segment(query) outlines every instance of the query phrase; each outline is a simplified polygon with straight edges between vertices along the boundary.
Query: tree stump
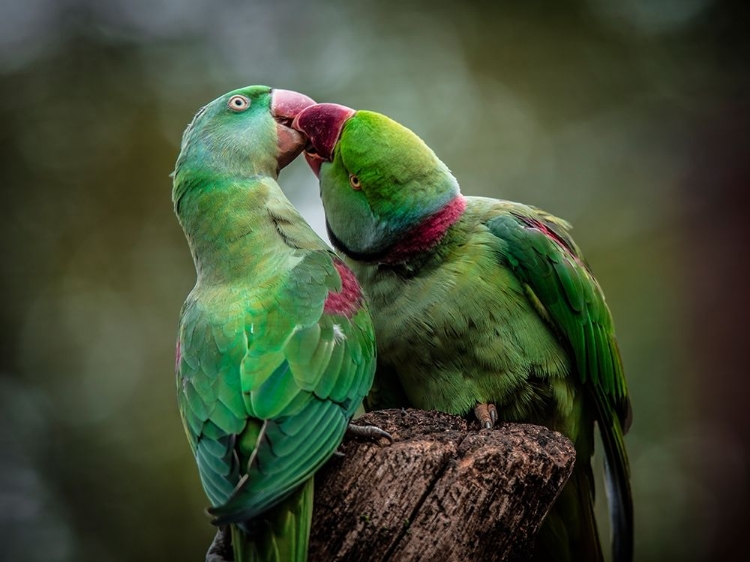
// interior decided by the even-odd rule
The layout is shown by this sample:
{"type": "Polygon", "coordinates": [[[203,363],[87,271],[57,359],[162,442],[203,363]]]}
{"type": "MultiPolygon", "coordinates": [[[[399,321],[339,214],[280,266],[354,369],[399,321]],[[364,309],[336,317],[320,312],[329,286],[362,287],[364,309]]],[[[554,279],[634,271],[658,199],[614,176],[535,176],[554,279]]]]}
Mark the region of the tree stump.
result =
{"type": "MultiPolygon", "coordinates": [[[[331,459],[316,475],[313,519],[308,560],[312,562],[403,562],[520,561],[529,559],[534,539],[544,517],[572,472],[575,456],[573,445],[566,437],[543,427],[524,424],[501,424],[493,430],[480,430],[478,422],[438,412],[408,409],[376,411],[355,420],[357,425],[374,425],[390,433],[394,439],[393,445],[383,438],[377,443],[359,438],[346,438],[340,449],[344,456],[331,459]]],[[[208,553],[207,562],[233,560],[228,535],[220,531],[208,553]]]]}
{"type": "Polygon", "coordinates": [[[535,535],[544,517],[571,473],[576,455],[572,443],[562,435],[542,427],[523,424],[502,424],[492,430],[479,430],[479,423],[442,413],[413,410],[388,410],[369,413],[355,421],[359,425],[375,425],[393,435],[394,443],[375,443],[357,438],[345,440],[340,449],[345,456],[333,459],[317,473],[309,561],[413,562],[422,561],[516,561],[529,559],[535,535]]]}

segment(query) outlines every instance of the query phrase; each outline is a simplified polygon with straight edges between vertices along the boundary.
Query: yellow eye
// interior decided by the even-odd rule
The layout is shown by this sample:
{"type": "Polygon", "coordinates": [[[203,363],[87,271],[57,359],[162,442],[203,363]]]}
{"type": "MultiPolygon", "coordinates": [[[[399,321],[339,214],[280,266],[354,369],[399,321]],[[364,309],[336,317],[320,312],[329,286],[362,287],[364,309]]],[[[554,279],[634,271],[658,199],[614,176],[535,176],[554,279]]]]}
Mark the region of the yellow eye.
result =
{"type": "Polygon", "coordinates": [[[351,187],[356,190],[361,190],[361,183],[359,179],[356,175],[350,174],[349,175],[349,182],[351,187]]]}
{"type": "Polygon", "coordinates": [[[228,108],[233,111],[238,112],[244,111],[250,107],[251,102],[247,97],[240,95],[234,95],[229,99],[228,104],[228,108]]]}

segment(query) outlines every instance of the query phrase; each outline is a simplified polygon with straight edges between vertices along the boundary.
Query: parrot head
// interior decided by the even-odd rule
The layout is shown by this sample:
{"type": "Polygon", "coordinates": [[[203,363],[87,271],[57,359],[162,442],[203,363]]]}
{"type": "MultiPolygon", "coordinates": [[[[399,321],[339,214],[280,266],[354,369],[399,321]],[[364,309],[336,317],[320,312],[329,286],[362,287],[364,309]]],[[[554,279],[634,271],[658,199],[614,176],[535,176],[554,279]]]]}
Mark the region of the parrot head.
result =
{"type": "Polygon", "coordinates": [[[371,258],[389,250],[400,238],[459,195],[458,183],[447,168],[421,139],[409,129],[379,113],[361,110],[357,111],[341,105],[326,103],[311,106],[299,112],[292,125],[306,135],[305,158],[319,180],[329,236],[336,247],[352,257],[371,258]]]}
{"type": "Polygon", "coordinates": [[[264,86],[250,86],[229,92],[214,100],[199,110],[183,134],[180,153],[176,166],[173,198],[176,203],[192,181],[180,181],[187,176],[217,174],[244,177],[259,175],[277,177],[280,170],[290,163],[303,149],[305,137],[290,126],[293,120],[304,108],[314,105],[314,101],[305,95],[288,90],[274,89],[264,86]]]}

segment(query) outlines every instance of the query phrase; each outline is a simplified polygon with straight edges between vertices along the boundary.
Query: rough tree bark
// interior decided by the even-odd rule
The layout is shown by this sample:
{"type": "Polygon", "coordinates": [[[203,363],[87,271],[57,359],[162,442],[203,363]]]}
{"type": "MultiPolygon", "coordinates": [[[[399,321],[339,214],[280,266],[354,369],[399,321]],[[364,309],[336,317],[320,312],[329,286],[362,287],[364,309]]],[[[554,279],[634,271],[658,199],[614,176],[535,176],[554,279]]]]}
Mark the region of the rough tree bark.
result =
{"type": "Polygon", "coordinates": [[[478,423],[442,413],[413,410],[386,410],[367,414],[355,421],[359,425],[376,425],[393,435],[393,445],[383,438],[377,443],[359,438],[346,438],[340,449],[344,456],[333,458],[316,476],[315,499],[309,561],[413,562],[429,560],[435,562],[520,561],[529,559],[534,537],[545,515],[570,475],[576,457],[571,442],[560,434],[542,427],[523,424],[501,424],[493,430],[480,430],[478,423]]]}

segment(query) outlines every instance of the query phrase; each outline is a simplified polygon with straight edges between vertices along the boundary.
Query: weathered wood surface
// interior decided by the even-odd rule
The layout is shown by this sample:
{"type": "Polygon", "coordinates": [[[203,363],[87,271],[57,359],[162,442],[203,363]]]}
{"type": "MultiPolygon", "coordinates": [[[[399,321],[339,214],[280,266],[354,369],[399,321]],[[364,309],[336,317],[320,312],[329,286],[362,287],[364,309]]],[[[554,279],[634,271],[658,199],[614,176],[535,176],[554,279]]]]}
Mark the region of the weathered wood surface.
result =
{"type": "MultiPolygon", "coordinates": [[[[502,424],[492,430],[479,430],[479,423],[446,414],[409,409],[372,412],[355,421],[360,425],[375,425],[393,435],[393,445],[383,438],[379,442],[347,437],[339,450],[345,455],[334,458],[317,474],[309,562],[419,562],[466,562],[521,561],[529,558],[535,535],[545,515],[570,475],[576,457],[572,443],[560,434],[538,426],[522,424],[502,424]]],[[[207,556],[207,562],[220,562],[233,559],[227,536],[218,535],[207,556]]]]}
{"type": "Polygon", "coordinates": [[[479,430],[478,423],[441,413],[412,410],[387,410],[368,414],[356,420],[357,425],[373,424],[389,432],[396,441],[375,443],[354,438],[345,440],[340,450],[346,456],[332,459],[317,475],[309,561],[412,561],[515,561],[528,559],[533,540],[544,516],[570,475],[575,457],[574,447],[564,436],[541,427],[521,424],[502,424],[492,430],[479,430]]]}

